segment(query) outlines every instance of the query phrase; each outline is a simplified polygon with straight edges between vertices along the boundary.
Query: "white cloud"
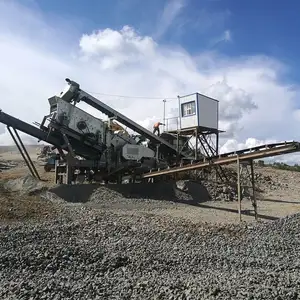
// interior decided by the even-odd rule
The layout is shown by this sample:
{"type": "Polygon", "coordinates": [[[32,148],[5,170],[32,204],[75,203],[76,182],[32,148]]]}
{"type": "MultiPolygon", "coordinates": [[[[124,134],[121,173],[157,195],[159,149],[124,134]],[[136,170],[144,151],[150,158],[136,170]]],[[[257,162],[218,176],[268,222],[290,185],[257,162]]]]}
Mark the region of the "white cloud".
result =
{"type": "Polygon", "coordinates": [[[84,34],[81,38],[79,43],[82,56],[87,62],[91,59],[96,59],[100,64],[102,69],[113,69],[121,65],[128,63],[135,64],[143,61],[147,56],[148,60],[153,55],[155,55],[156,44],[151,37],[140,37],[130,26],[125,26],[119,31],[117,31],[110,29],[99,30],[91,34],[84,34]]]}
{"type": "Polygon", "coordinates": [[[226,41],[231,41],[231,31],[229,30],[225,30],[223,36],[223,40],[226,41]]]}
{"type": "MultiPolygon", "coordinates": [[[[151,130],[153,121],[163,119],[163,98],[199,92],[220,100],[220,128],[228,131],[221,140],[224,145],[222,149],[230,150],[234,147],[246,146],[254,141],[281,140],[297,139],[299,128],[299,113],[295,109],[295,100],[299,93],[299,87],[286,84],[280,80],[281,73],[287,70],[279,61],[262,56],[235,58],[228,58],[216,53],[198,53],[195,57],[180,47],[168,47],[156,42],[151,37],[139,35],[133,28],[126,26],[118,31],[109,28],[97,29],[93,32],[83,34],[80,39],[71,32],[68,36],[68,42],[77,43],[77,49],[67,43],[61,33],[65,29],[57,24],[46,24],[41,16],[18,5],[12,5],[5,2],[0,4],[0,63],[1,67],[0,80],[1,97],[0,108],[4,111],[28,122],[41,121],[43,116],[47,114],[49,110],[47,99],[60,91],[64,84],[64,78],[68,77],[80,83],[82,88],[87,91],[107,94],[157,97],[162,99],[141,99],[112,96],[94,95],[151,130]],[[23,19],[26,19],[26,26],[22,26],[23,19]],[[55,45],[60,45],[58,51],[55,45]],[[9,17],[5,17],[9,10],[9,17]],[[231,139],[226,142],[225,137],[231,139]]],[[[172,109],[176,111],[177,99],[166,102],[167,113],[172,109]]],[[[7,134],[0,134],[0,143],[3,144],[11,141],[7,134]]],[[[80,105],[99,117],[101,115],[91,108],[80,105]]]]}
{"type": "Polygon", "coordinates": [[[160,18],[158,22],[158,25],[156,33],[154,34],[156,38],[159,38],[164,35],[165,31],[166,33],[167,31],[174,21],[178,16],[185,5],[187,0],[167,0],[167,2],[164,7],[163,11],[160,18]]]}
{"type": "Polygon", "coordinates": [[[0,124],[0,135],[4,134],[5,132],[5,125],[1,123],[0,124]]]}
{"type": "Polygon", "coordinates": [[[259,140],[255,138],[249,138],[244,141],[246,142],[238,142],[237,140],[233,139],[228,139],[223,145],[220,150],[221,153],[231,152],[237,150],[239,150],[247,148],[252,148],[258,146],[260,146],[266,144],[270,144],[278,142],[275,140],[259,140]]]}
{"type": "Polygon", "coordinates": [[[211,40],[210,45],[211,49],[212,48],[223,42],[228,42],[232,41],[232,35],[230,30],[225,30],[220,36],[215,38],[211,40]]]}

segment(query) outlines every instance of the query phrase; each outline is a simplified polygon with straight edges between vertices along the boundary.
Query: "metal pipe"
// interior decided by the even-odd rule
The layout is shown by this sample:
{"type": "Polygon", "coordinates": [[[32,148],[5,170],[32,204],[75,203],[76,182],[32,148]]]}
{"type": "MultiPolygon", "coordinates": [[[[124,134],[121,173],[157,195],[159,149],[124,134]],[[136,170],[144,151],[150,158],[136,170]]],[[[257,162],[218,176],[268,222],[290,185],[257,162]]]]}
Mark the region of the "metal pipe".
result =
{"type": "Polygon", "coordinates": [[[18,143],[11,130],[9,126],[7,126],[7,128],[9,132],[17,147],[25,162],[31,173],[33,177],[37,177],[36,176],[32,169],[31,168],[31,167],[23,153],[22,150],[18,144],[18,143]]]}
{"type": "Polygon", "coordinates": [[[18,139],[21,146],[27,157],[28,161],[30,164],[33,170],[36,175],[36,179],[37,177],[40,181],[41,180],[39,175],[29,155],[18,133],[14,127],[13,129],[14,131],[16,136],[18,139]]]}

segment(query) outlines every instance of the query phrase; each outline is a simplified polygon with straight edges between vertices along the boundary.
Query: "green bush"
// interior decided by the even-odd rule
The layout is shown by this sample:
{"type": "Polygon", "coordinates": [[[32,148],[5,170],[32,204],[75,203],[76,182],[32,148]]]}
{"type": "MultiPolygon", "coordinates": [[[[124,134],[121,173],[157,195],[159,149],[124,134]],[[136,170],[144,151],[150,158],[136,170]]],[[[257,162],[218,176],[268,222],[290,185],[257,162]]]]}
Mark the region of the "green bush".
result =
{"type": "Polygon", "coordinates": [[[277,169],[293,171],[300,172],[300,166],[298,164],[290,165],[286,164],[281,162],[267,163],[266,162],[262,160],[258,160],[257,162],[256,160],[256,164],[261,167],[271,167],[277,169]]]}
{"type": "Polygon", "coordinates": [[[273,168],[285,170],[300,172],[300,166],[298,164],[294,164],[292,167],[292,165],[288,165],[284,163],[280,163],[276,162],[271,165],[273,168]]]}

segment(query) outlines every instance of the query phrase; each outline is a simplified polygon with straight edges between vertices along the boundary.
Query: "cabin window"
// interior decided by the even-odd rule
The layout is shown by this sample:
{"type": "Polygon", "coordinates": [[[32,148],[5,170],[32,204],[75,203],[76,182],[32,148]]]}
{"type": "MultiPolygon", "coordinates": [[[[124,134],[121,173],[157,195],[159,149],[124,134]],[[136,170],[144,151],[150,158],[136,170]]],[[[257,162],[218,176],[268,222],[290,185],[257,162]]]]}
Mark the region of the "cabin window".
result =
{"type": "Polygon", "coordinates": [[[181,105],[182,109],[182,117],[184,117],[194,115],[196,114],[196,108],[195,101],[191,101],[191,102],[184,103],[181,105]]]}

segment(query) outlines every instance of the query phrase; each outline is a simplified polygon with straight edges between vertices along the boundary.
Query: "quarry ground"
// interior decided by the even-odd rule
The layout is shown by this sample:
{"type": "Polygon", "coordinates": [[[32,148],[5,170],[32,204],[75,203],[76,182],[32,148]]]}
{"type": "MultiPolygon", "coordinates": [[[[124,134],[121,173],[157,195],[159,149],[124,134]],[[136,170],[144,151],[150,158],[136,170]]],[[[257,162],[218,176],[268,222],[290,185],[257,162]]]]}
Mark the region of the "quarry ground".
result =
{"type": "MultiPolygon", "coordinates": [[[[259,223],[254,222],[252,207],[248,200],[242,203],[243,223],[239,224],[236,201],[206,201],[200,192],[197,204],[191,203],[181,195],[182,202],[173,201],[168,191],[159,186],[154,187],[164,200],[154,200],[146,197],[156,191],[144,189],[138,198],[126,198],[118,190],[102,187],[89,186],[80,191],[76,188],[45,191],[53,186],[54,172],[45,173],[42,167],[37,167],[43,181],[39,184],[27,176],[28,170],[15,149],[1,149],[0,162],[15,164],[13,168],[0,172],[0,299],[300,299],[300,241],[299,237],[300,221],[300,173],[273,169],[266,167],[254,169],[265,178],[258,181],[263,192],[258,201],[259,223]],[[63,196],[65,200],[58,197],[53,191],[63,196]]],[[[36,160],[37,147],[28,147],[31,157],[36,160]]]]}
{"type": "MultiPolygon", "coordinates": [[[[300,173],[282,170],[278,170],[267,167],[255,167],[255,172],[271,178],[272,182],[266,186],[261,186],[265,184],[258,181],[258,186],[264,190],[263,197],[258,198],[258,210],[261,221],[265,221],[272,220],[299,212],[300,210],[300,173]],[[276,186],[279,182],[280,186],[276,186]]],[[[199,195],[199,203],[197,207],[179,203],[166,203],[163,208],[154,209],[157,215],[183,218],[193,222],[226,223],[238,223],[239,220],[237,212],[238,206],[237,202],[227,201],[206,201],[206,199],[201,200],[201,195],[199,195]]],[[[17,166],[9,170],[0,173],[0,179],[13,179],[23,177],[29,174],[28,168],[22,160],[17,150],[0,153],[0,161],[16,163],[17,166]]],[[[37,165],[37,169],[43,181],[44,186],[54,186],[54,172],[44,172],[43,168],[37,165]]],[[[242,206],[243,215],[242,218],[245,222],[253,222],[253,209],[250,201],[243,201],[242,206]]],[[[28,148],[31,158],[36,161],[37,146],[28,148]]],[[[135,205],[132,209],[135,213],[140,212],[141,208],[135,205]]],[[[112,207],[115,212],[119,207],[112,207]]],[[[98,205],[94,205],[96,209],[98,205]]],[[[110,207],[105,208],[110,210],[110,207]]]]}

